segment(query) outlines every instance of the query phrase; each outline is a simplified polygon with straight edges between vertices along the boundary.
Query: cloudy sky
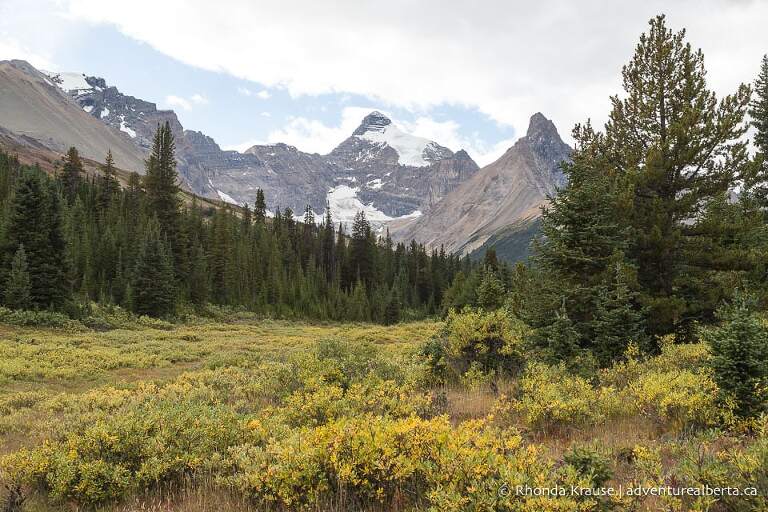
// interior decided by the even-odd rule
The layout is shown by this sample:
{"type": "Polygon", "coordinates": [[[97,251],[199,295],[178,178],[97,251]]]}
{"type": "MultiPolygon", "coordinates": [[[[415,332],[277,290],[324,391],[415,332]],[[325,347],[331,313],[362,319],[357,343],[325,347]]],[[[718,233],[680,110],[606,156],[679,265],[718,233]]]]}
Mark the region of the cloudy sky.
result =
{"type": "Polygon", "coordinates": [[[732,92],[740,82],[753,81],[762,55],[768,51],[768,0],[519,1],[515,0],[217,0],[0,0],[0,59],[22,58],[51,71],[76,71],[103,77],[124,92],[175,110],[186,128],[204,131],[226,148],[244,148],[256,142],[287,142],[307,151],[325,153],[351,133],[366,113],[375,108],[389,114],[406,129],[456,150],[464,147],[482,165],[494,159],[525,131],[530,114],[540,111],[553,120],[567,141],[574,123],[590,118],[602,124],[609,108],[608,96],[620,91],[619,73],[651,16],[664,12],[672,28],[687,28],[690,43],[704,50],[711,86],[720,94],[732,92]]]}

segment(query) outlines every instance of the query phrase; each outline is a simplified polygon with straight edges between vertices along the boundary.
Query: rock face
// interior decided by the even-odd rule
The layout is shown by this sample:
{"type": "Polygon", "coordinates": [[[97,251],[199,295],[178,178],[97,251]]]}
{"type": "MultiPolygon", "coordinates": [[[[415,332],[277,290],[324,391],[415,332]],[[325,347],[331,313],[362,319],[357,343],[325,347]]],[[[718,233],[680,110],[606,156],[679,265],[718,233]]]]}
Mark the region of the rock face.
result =
{"type": "Polygon", "coordinates": [[[562,141],[553,123],[538,112],[531,117],[526,135],[520,139],[496,161],[483,168],[444,197],[421,217],[410,221],[394,223],[391,229],[394,238],[401,240],[416,239],[434,248],[443,245],[447,251],[470,253],[481,246],[493,236],[512,225],[516,225],[533,220],[540,215],[540,208],[565,180],[559,165],[570,156],[571,148],[562,141]]]}
{"type": "Polygon", "coordinates": [[[112,150],[116,165],[126,169],[142,168],[145,152],[125,134],[114,128],[106,127],[87,112],[48,77],[23,60],[0,61],[0,126],[13,133],[35,140],[56,152],[63,153],[71,146],[76,146],[84,157],[103,162],[108,150],[112,150]]]}
{"type": "Polygon", "coordinates": [[[338,168],[336,181],[343,180],[353,183],[359,198],[364,204],[372,204],[387,217],[393,218],[416,214],[430,207],[458,185],[474,174],[479,168],[466,152],[461,150],[456,153],[432,141],[405,133],[393,124],[391,120],[379,112],[373,112],[364,118],[359,127],[327,156],[326,160],[338,168]]]}

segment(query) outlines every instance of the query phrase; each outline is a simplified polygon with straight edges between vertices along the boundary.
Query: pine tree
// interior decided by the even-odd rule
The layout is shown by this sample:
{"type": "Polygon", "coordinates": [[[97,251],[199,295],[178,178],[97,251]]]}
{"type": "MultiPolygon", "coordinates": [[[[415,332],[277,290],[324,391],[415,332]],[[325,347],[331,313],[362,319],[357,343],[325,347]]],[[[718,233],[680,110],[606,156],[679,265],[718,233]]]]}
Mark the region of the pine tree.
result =
{"type": "Polygon", "coordinates": [[[373,281],[374,267],[374,241],[369,222],[366,218],[364,211],[359,211],[356,215],[353,222],[350,246],[350,261],[352,265],[352,270],[358,279],[369,289],[373,281]]]}
{"type": "Polygon", "coordinates": [[[157,220],[153,219],[147,228],[138,254],[131,284],[133,309],[137,314],[158,317],[166,316],[174,312],[176,295],[172,260],[168,246],[162,234],[157,220]]]}
{"type": "Polygon", "coordinates": [[[5,269],[10,269],[12,260],[20,246],[24,246],[30,278],[30,303],[33,308],[46,309],[51,307],[61,309],[68,297],[66,248],[61,219],[61,209],[59,196],[52,184],[45,183],[39,173],[29,170],[19,178],[8,216],[4,244],[4,252],[5,269]]]}
{"type": "Polygon", "coordinates": [[[263,190],[259,188],[256,193],[256,199],[253,212],[255,222],[262,225],[265,223],[267,208],[266,210],[266,205],[265,196],[263,190]]]}
{"type": "Polygon", "coordinates": [[[757,316],[750,311],[750,300],[744,296],[738,296],[734,303],[719,310],[719,318],[723,321],[722,325],[708,332],[707,337],[712,349],[712,357],[711,364],[714,371],[714,376],[719,388],[727,397],[735,400],[737,413],[742,416],[754,416],[766,410],[768,403],[768,330],[757,316]]]}
{"type": "Polygon", "coordinates": [[[175,156],[175,143],[169,122],[159,125],[154,138],[152,150],[147,162],[144,183],[149,204],[152,213],[158,220],[162,235],[168,240],[177,278],[182,279],[187,270],[188,257],[186,245],[180,224],[180,205],[178,179],[175,156]]]}
{"type": "Polygon", "coordinates": [[[397,323],[400,321],[401,309],[401,304],[399,294],[396,286],[393,286],[389,294],[383,317],[383,321],[385,325],[392,325],[397,323]]]}
{"type": "Polygon", "coordinates": [[[637,304],[637,293],[632,290],[630,285],[634,280],[634,272],[623,261],[622,255],[617,254],[614,262],[609,269],[610,275],[606,280],[606,284],[599,291],[596,303],[596,309],[591,328],[592,334],[588,341],[600,366],[605,367],[609,366],[624,355],[631,342],[643,348],[647,348],[643,314],[637,304]]]}
{"type": "Polygon", "coordinates": [[[476,292],[478,306],[488,310],[493,310],[502,305],[505,295],[505,290],[503,282],[497,277],[496,273],[490,263],[482,269],[482,276],[476,292]]]}
{"type": "Polygon", "coordinates": [[[202,246],[199,243],[195,245],[191,255],[191,272],[189,280],[189,293],[190,299],[195,306],[202,307],[207,303],[210,291],[209,278],[210,280],[207,263],[207,257],[202,246]]]}
{"type": "Polygon", "coordinates": [[[634,198],[629,218],[635,235],[628,255],[637,266],[641,300],[648,308],[648,326],[652,334],[689,333],[691,322],[711,316],[711,305],[702,301],[714,276],[712,269],[718,265],[718,247],[712,243],[710,234],[702,231],[696,221],[703,205],[733,188],[746,162],[746,144],[740,140],[746,129],[743,122],[749,98],[749,88],[743,84],[734,95],[726,97],[718,103],[706,84],[703,54],[684,42],[685,31],[674,34],[666,26],[665,18],[661,15],[651,20],[649,34],[642,36],[634,57],[623,71],[626,100],[613,99],[614,106],[606,131],[609,152],[617,169],[632,176],[634,198]],[[687,284],[698,283],[697,289],[690,289],[687,284]],[[676,291],[686,287],[686,297],[676,291]]]}
{"type": "Polygon", "coordinates": [[[551,363],[557,363],[562,361],[571,362],[576,359],[581,349],[579,342],[581,336],[575,327],[569,316],[564,304],[555,312],[554,321],[550,324],[536,332],[537,345],[541,346],[544,350],[544,357],[551,363]]]}
{"type": "Polygon", "coordinates": [[[336,243],[334,227],[330,206],[327,202],[322,229],[321,252],[322,250],[321,260],[324,272],[328,281],[332,281],[336,276],[336,243]]]}
{"type": "Polygon", "coordinates": [[[26,255],[23,244],[20,245],[13,258],[11,265],[11,270],[5,288],[5,304],[12,309],[29,309],[31,305],[31,286],[26,255]]]}
{"type": "Polygon", "coordinates": [[[108,208],[120,188],[116,175],[111,149],[106,156],[105,163],[102,168],[102,176],[100,182],[100,186],[98,202],[100,209],[105,210],[108,208]]]}
{"type": "Polygon", "coordinates": [[[70,147],[65,157],[61,172],[61,178],[66,196],[70,202],[74,200],[79,188],[81,180],[81,176],[84,172],[82,163],[78,151],[75,147],[70,147]]]}
{"type": "Polygon", "coordinates": [[[761,64],[761,68],[758,77],[755,82],[754,93],[754,98],[751,103],[749,113],[751,117],[751,124],[755,129],[754,143],[759,152],[764,155],[768,155],[768,55],[764,55],[761,64]]]}

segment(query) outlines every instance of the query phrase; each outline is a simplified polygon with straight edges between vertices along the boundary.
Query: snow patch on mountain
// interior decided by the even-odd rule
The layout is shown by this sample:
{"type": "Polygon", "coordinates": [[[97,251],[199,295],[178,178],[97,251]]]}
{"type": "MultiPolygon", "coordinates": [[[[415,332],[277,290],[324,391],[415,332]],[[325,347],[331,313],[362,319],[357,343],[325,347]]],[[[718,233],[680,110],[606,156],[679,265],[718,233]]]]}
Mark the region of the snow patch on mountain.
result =
{"type": "Polygon", "coordinates": [[[60,73],[44,72],[55,84],[65,92],[82,91],[90,91],[94,89],[86,80],[85,74],[80,73],[66,72],[60,73]]]}
{"type": "Polygon", "coordinates": [[[91,113],[94,107],[92,106],[94,105],[87,105],[83,107],[83,110],[88,113],[91,113]]]}
{"type": "Polygon", "coordinates": [[[128,134],[131,138],[135,138],[137,134],[134,130],[127,126],[125,122],[124,116],[121,116],[121,120],[119,129],[123,132],[128,134]]]}
{"type": "Polygon", "coordinates": [[[370,129],[358,137],[376,144],[392,147],[399,154],[398,162],[402,165],[421,167],[427,166],[431,163],[424,158],[428,153],[429,149],[433,149],[437,147],[435,143],[427,139],[408,134],[404,132],[395,126],[391,124],[386,126],[370,129]]]}
{"type": "Polygon", "coordinates": [[[230,204],[236,205],[240,205],[241,204],[229,195],[225,193],[220,190],[216,189],[216,191],[218,195],[221,200],[230,204]]]}
{"type": "Polygon", "coordinates": [[[357,213],[361,211],[365,213],[366,218],[376,230],[380,230],[386,222],[398,219],[418,217],[423,213],[417,210],[409,214],[399,217],[391,217],[378,209],[372,204],[365,204],[357,197],[358,187],[351,187],[347,185],[338,185],[330,189],[327,196],[327,200],[331,210],[334,221],[341,222],[346,225],[351,225],[357,213]]]}

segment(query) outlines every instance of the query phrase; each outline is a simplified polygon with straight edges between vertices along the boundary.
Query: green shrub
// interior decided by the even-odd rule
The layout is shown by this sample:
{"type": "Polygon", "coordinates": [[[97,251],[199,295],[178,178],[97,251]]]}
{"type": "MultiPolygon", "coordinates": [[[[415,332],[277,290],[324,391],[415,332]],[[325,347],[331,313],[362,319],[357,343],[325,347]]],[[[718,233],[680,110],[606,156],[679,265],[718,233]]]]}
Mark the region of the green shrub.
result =
{"type": "Polygon", "coordinates": [[[563,456],[564,462],[575,468],[580,475],[588,479],[594,488],[601,487],[613,477],[610,461],[609,459],[595,450],[587,447],[575,447],[563,456]]]}
{"type": "Polygon", "coordinates": [[[0,307],[0,323],[26,327],[45,327],[61,329],[78,329],[83,326],[78,322],[61,313],[48,311],[12,310],[4,307],[0,307]]]}
{"type": "Polygon", "coordinates": [[[720,310],[719,315],[723,321],[722,325],[707,332],[706,337],[712,349],[711,365],[714,372],[714,377],[723,394],[734,401],[737,415],[744,417],[755,416],[766,409],[768,401],[768,330],[749,309],[746,300],[737,300],[737,302],[720,310]]]}

